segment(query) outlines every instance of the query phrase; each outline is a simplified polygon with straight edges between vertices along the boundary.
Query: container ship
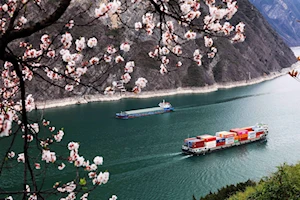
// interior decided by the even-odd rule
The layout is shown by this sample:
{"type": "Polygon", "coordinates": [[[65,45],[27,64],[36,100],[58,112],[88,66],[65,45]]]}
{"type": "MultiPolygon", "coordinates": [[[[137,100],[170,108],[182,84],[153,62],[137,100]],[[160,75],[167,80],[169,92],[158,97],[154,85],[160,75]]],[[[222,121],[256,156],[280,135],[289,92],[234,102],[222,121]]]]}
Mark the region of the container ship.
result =
{"type": "Polygon", "coordinates": [[[121,111],[120,113],[116,113],[116,118],[125,119],[140,117],[145,116],[151,115],[160,114],[168,112],[174,111],[174,109],[170,103],[169,102],[165,102],[165,100],[164,100],[158,104],[158,107],[149,108],[133,110],[129,111],[121,111]]]}
{"type": "Polygon", "coordinates": [[[185,139],[182,147],[182,151],[184,154],[197,155],[204,155],[214,151],[241,145],[253,142],[258,141],[266,140],[268,133],[268,126],[265,124],[257,124],[254,126],[239,128],[235,128],[228,131],[222,131],[218,132],[214,135],[207,134],[185,139]]]}

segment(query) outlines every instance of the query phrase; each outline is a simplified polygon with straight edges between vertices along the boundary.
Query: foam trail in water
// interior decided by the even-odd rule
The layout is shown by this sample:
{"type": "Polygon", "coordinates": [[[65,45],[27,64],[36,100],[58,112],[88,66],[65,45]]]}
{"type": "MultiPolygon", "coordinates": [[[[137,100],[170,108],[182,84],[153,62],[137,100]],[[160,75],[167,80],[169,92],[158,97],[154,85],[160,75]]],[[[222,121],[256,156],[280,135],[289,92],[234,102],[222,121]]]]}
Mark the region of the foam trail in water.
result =
{"type": "Polygon", "coordinates": [[[106,166],[112,166],[124,164],[128,164],[137,162],[141,162],[149,160],[154,160],[167,157],[173,157],[177,156],[181,154],[181,152],[174,152],[176,153],[171,153],[159,154],[147,156],[141,156],[132,158],[128,158],[120,160],[117,160],[113,162],[106,166]]]}
{"type": "Polygon", "coordinates": [[[187,155],[183,156],[180,158],[178,159],[181,160],[186,159],[192,157],[194,155],[187,155]]]}

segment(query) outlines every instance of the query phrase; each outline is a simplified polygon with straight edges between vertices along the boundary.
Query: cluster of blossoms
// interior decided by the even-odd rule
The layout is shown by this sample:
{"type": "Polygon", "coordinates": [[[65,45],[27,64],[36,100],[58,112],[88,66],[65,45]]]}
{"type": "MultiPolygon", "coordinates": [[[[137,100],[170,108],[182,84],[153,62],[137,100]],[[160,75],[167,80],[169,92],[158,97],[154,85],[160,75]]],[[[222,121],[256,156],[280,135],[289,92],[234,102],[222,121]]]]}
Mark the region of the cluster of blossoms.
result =
{"type": "MultiPolygon", "coordinates": [[[[152,35],[156,27],[161,31],[162,43],[162,47],[156,47],[154,51],[149,52],[150,57],[161,61],[160,69],[160,73],[164,74],[168,72],[165,56],[171,52],[177,56],[183,55],[183,49],[181,45],[187,41],[197,39],[197,33],[190,29],[181,36],[177,35],[181,31],[175,31],[174,20],[172,20],[161,22],[161,19],[157,24],[153,13],[149,12],[142,16],[142,22],[135,22],[135,30],[139,30],[144,29],[148,35],[152,35]],[[163,49],[168,49],[167,51],[163,49]]],[[[231,39],[232,42],[241,42],[245,39],[243,26],[245,25],[241,22],[235,27],[228,22],[237,11],[237,2],[233,0],[223,0],[222,6],[216,5],[216,0],[205,0],[205,3],[208,8],[209,12],[204,18],[204,29],[206,33],[218,33],[226,35],[230,35],[233,30],[235,30],[235,34],[231,39]],[[225,18],[227,20],[221,20],[225,18]]],[[[180,0],[179,3],[181,14],[179,24],[188,27],[193,21],[201,16],[200,7],[200,1],[184,0],[180,0]]],[[[217,52],[217,48],[212,46],[214,40],[204,35],[205,47],[209,48],[207,55],[208,58],[213,58],[217,52]]],[[[161,12],[168,14],[170,14],[168,7],[170,1],[153,1],[161,8],[161,12]]],[[[195,49],[194,55],[194,59],[198,66],[202,65],[201,59],[202,55],[195,49]]],[[[182,65],[181,60],[175,65],[178,67],[182,65]]],[[[137,3],[142,2],[133,0],[132,3],[137,3]]]]}
{"type": "MultiPolygon", "coordinates": [[[[98,166],[103,164],[103,157],[99,156],[94,157],[92,164],[82,156],[79,155],[79,143],[75,142],[69,142],[67,146],[70,152],[69,154],[68,161],[74,164],[74,166],[78,168],[82,168],[89,173],[87,175],[91,180],[92,185],[99,185],[107,183],[109,179],[109,172],[101,172],[97,173],[98,166]]],[[[57,163],[57,157],[55,152],[50,150],[50,146],[54,141],[59,142],[61,141],[64,135],[64,131],[59,129],[56,134],[52,135],[53,139],[51,138],[47,138],[43,140],[40,140],[40,144],[43,148],[41,158],[42,161],[45,161],[45,163],[57,163]]],[[[76,199],[77,192],[75,192],[78,183],[72,181],[62,185],[60,183],[56,183],[53,187],[60,193],[67,193],[67,196],[65,198],[61,198],[61,200],[67,200],[76,199]]],[[[32,124],[28,125],[29,129],[34,134],[38,134],[40,129],[37,123],[32,124]]],[[[48,127],[49,131],[52,132],[56,129],[54,128],[56,127],[50,126],[50,122],[44,119],[42,122],[43,126],[48,127]]],[[[25,163],[25,157],[24,153],[19,153],[17,157],[17,161],[21,163],[25,163]]],[[[11,159],[15,157],[15,153],[12,151],[7,154],[7,158],[11,159]]],[[[58,170],[63,170],[67,166],[63,163],[58,165],[58,170]]],[[[40,170],[42,166],[38,163],[34,163],[35,169],[40,170]]],[[[87,199],[89,193],[84,193],[80,199],[87,199]]],[[[36,194],[31,194],[28,199],[36,199],[36,194]]],[[[114,194],[111,199],[118,199],[114,194]]],[[[28,189],[28,193],[31,191],[28,189]]]]}
{"type": "Polygon", "coordinates": [[[14,110],[10,110],[5,112],[3,110],[0,114],[0,137],[9,136],[9,133],[10,135],[12,125],[13,117],[16,114],[12,111],[14,110]]]}
{"type": "MultiPolygon", "coordinates": [[[[21,124],[21,122],[18,117],[17,112],[21,111],[22,108],[21,103],[22,102],[18,102],[8,101],[5,100],[0,103],[0,137],[3,137],[8,136],[11,134],[11,130],[13,121],[15,121],[21,124]]],[[[25,100],[26,111],[28,112],[32,111],[35,107],[34,100],[32,97],[32,95],[28,95],[26,99],[25,100]]],[[[27,136],[27,140],[31,140],[31,136],[27,136]]],[[[2,93],[2,96],[6,96],[6,92],[2,93]]]]}
{"type": "Polygon", "coordinates": [[[95,17],[100,19],[104,19],[109,17],[109,16],[118,12],[119,12],[121,6],[121,2],[117,0],[114,0],[114,1],[107,3],[108,4],[102,3],[100,4],[99,8],[96,8],[95,11],[95,17]]]}
{"type": "MultiPolygon", "coordinates": [[[[14,13],[16,10],[18,5],[16,0],[8,0],[7,2],[1,5],[0,4],[0,8],[1,16],[3,17],[0,21],[0,32],[2,32],[2,33],[6,32],[6,23],[9,19],[9,18],[13,17],[14,13]]],[[[23,25],[27,23],[27,19],[23,16],[21,16],[18,20],[18,22],[14,28],[15,29],[20,29],[22,25],[23,25]]],[[[20,1],[22,4],[26,4],[27,2],[27,0],[22,0],[20,1]]]]}
{"type": "MultiPolygon", "coordinates": [[[[134,70],[135,65],[134,61],[127,61],[124,68],[124,73],[119,81],[115,81],[111,84],[113,85],[105,88],[104,94],[114,94],[117,89],[121,89],[120,90],[125,92],[126,90],[124,86],[124,84],[125,84],[129,83],[131,79],[131,75],[130,75],[134,70]]],[[[145,78],[140,78],[135,82],[135,86],[132,91],[135,93],[140,93],[142,88],[146,87],[147,81],[145,78]]],[[[104,54],[104,59],[107,63],[108,61],[106,60],[111,60],[111,55],[112,55],[117,52],[117,49],[112,46],[108,46],[107,48],[107,52],[109,55],[104,54]]],[[[120,45],[120,50],[126,52],[130,51],[130,44],[127,42],[125,42],[120,45]]],[[[118,55],[115,58],[115,63],[120,63],[125,61],[125,60],[122,56],[118,55]]]]}

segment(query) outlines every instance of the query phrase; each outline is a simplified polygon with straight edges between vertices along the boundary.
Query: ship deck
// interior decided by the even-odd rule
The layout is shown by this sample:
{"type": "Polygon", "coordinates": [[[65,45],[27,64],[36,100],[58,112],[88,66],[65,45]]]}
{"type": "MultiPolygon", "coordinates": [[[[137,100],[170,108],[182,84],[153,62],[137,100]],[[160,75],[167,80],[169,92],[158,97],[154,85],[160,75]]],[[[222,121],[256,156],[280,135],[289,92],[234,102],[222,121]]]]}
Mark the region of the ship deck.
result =
{"type": "Polygon", "coordinates": [[[159,107],[155,107],[151,108],[139,109],[136,110],[126,111],[122,112],[129,115],[133,114],[144,113],[150,112],[163,110],[163,108],[159,107]]]}

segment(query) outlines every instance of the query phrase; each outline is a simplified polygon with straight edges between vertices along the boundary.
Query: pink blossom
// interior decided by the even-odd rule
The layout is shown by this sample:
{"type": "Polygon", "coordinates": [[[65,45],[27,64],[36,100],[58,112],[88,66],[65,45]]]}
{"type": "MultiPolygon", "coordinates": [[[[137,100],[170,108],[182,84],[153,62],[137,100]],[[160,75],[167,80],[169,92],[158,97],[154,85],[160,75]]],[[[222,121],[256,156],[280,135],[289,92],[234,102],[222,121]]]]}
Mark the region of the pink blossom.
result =
{"type": "Polygon", "coordinates": [[[127,42],[125,42],[120,45],[120,50],[124,50],[122,51],[127,52],[130,50],[130,44],[127,42]]]}
{"type": "Polygon", "coordinates": [[[212,38],[210,38],[206,36],[204,36],[204,40],[206,48],[207,47],[211,47],[213,45],[213,41],[212,38]]]}
{"type": "Polygon", "coordinates": [[[180,61],[178,61],[176,65],[176,67],[181,67],[182,66],[182,62],[180,61]]]}
{"type": "Polygon", "coordinates": [[[11,159],[12,158],[15,156],[15,152],[12,151],[8,153],[7,157],[11,159]]]}
{"type": "Polygon", "coordinates": [[[142,27],[142,23],[140,22],[136,22],[135,25],[135,30],[137,31],[141,29],[142,27]]]}
{"type": "Polygon", "coordinates": [[[107,48],[107,52],[110,54],[112,54],[116,52],[117,51],[113,46],[109,45],[107,48]]]}
{"type": "MultiPolygon", "coordinates": [[[[30,142],[33,140],[33,136],[29,134],[27,136],[27,141],[30,142]]],[[[25,135],[23,135],[22,138],[25,138],[25,135]]]]}
{"type": "Polygon", "coordinates": [[[118,63],[125,61],[123,60],[125,59],[121,56],[119,55],[115,57],[115,62],[118,63]]]}
{"type": "Polygon", "coordinates": [[[211,52],[207,54],[208,56],[208,58],[214,58],[215,54],[214,52],[211,52]]]}
{"type": "Polygon", "coordinates": [[[78,150],[79,147],[79,143],[75,142],[70,142],[68,145],[68,149],[71,150],[78,150]]]}
{"type": "Polygon", "coordinates": [[[65,86],[65,90],[67,91],[71,91],[75,88],[74,87],[73,85],[68,84],[65,86]]]}
{"type": "Polygon", "coordinates": [[[97,177],[97,173],[95,172],[91,172],[89,173],[88,174],[89,178],[96,178],[97,177]]]}
{"type": "Polygon", "coordinates": [[[237,32],[233,38],[230,40],[233,42],[243,42],[244,41],[246,37],[240,32],[237,32]]]}
{"type": "Polygon", "coordinates": [[[187,40],[196,39],[196,33],[191,31],[189,31],[185,33],[185,38],[189,39],[187,40]]]}
{"type": "Polygon", "coordinates": [[[122,79],[124,83],[128,83],[131,79],[131,75],[130,77],[129,73],[126,73],[122,75],[121,78],[122,79]]]}
{"type": "Polygon", "coordinates": [[[44,126],[48,126],[50,123],[51,122],[44,119],[43,120],[42,122],[44,126]]]}
{"type": "Polygon", "coordinates": [[[93,184],[96,185],[106,184],[108,182],[109,178],[109,173],[107,172],[103,172],[105,173],[100,172],[97,176],[97,177],[92,180],[93,184]]]}
{"type": "Polygon", "coordinates": [[[87,46],[90,48],[92,48],[96,46],[97,46],[97,39],[94,37],[91,38],[90,37],[87,43],[87,46]]]}
{"type": "Polygon", "coordinates": [[[166,47],[165,46],[159,49],[159,54],[161,55],[165,55],[169,54],[170,50],[166,47]]]}
{"type": "Polygon", "coordinates": [[[94,57],[90,59],[89,62],[91,65],[95,65],[99,64],[99,59],[100,58],[94,57]]]}
{"type": "Polygon", "coordinates": [[[97,170],[97,165],[96,164],[92,164],[91,166],[90,164],[90,170],[93,171],[97,170]]]}
{"type": "Polygon", "coordinates": [[[160,73],[163,75],[168,72],[165,65],[163,64],[161,64],[160,67],[160,73]]]}
{"type": "Polygon", "coordinates": [[[50,58],[54,58],[55,56],[55,50],[51,50],[47,52],[47,56],[50,58]]]}
{"type": "Polygon", "coordinates": [[[38,199],[36,194],[31,194],[28,199],[29,200],[38,200],[38,199]]]}
{"type": "Polygon", "coordinates": [[[89,200],[87,198],[89,194],[87,193],[83,194],[80,198],[80,200],[89,200]]]}
{"type": "Polygon", "coordinates": [[[17,162],[18,160],[18,162],[22,162],[25,163],[25,160],[24,153],[19,153],[21,154],[18,154],[17,162]]]}
{"type": "Polygon", "coordinates": [[[75,42],[77,52],[78,51],[82,51],[86,46],[85,42],[85,38],[83,37],[81,37],[79,41],[78,38],[75,42]]]}
{"type": "Polygon", "coordinates": [[[243,33],[244,31],[245,24],[242,22],[241,22],[237,25],[236,26],[235,31],[238,32],[239,32],[243,33]]]}
{"type": "Polygon", "coordinates": [[[9,5],[6,4],[2,5],[2,10],[5,12],[9,11],[8,10],[8,6],[9,5]]]}
{"type": "Polygon", "coordinates": [[[81,167],[83,165],[84,161],[84,157],[82,156],[78,156],[75,161],[74,164],[76,167],[81,167]]]}
{"type": "Polygon", "coordinates": [[[102,165],[103,163],[103,157],[99,156],[96,156],[93,161],[96,165],[102,165]]]}
{"type": "Polygon", "coordinates": [[[146,86],[147,82],[148,82],[145,78],[141,77],[139,78],[138,79],[135,83],[136,85],[137,86],[141,88],[147,87],[146,86]]]}
{"type": "Polygon", "coordinates": [[[12,124],[12,120],[6,119],[4,119],[4,115],[1,115],[0,113],[0,128],[1,132],[0,133],[0,137],[9,136],[11,130],[12,124]]]}
{"type": "Polygon", "coordinates": [[[56,157],[55,152],[51,152],[50,150],[43,150],[42,155],[42,160],[46,161],[46,163],[52,162],[53,163],[56,161],[56,157]]]}
{"type": "Polygon", "coordinates": [[[133,71],[133,69],[135,65],[134,61],[131,61],[127,62],[125,66],[124,71],[128,73],[132,73],[133,71]]]}
{"type": "Polygon", "coordinates": [[[133,91],[136,95],[137,94],[141,92],[141,88],[137,86],[136,86],[132,89],[132,93],[133,91]]]}
{"type": "Polygon", "coordinates": [[[64,46],[64,48],[68,48],[66,49],[70,48],[71,44],[72,46],[72,41],[73,39],[71,34],[67,32],[66,33],[62,35],[61,42],[64,46]]]}
{"type": "Polygon", "coordinates": [[[116,200],[117,198],[117,196],[116,195],[112,195],[112,197],[108,200],[116,200]]]}
{"type": "Polygon", "coordinates": [[[105,62],[111,62],[112,61],[112,57],[109,55],[104,54],[103,58],[105,62]]]}
{"type": "Polygon", "coordinates": [[[6,61],[4,64],[4,69],[8,69],[12,66],[13,66],[11,62],[6,61]]]}
{"type": "Polygon", "coordinates": [[[74,25],[74,20],[70,20],[65,26],[69,28],[70,29],[72,29],[74,25]]]}
{"type": "Polygon", "coordinates": [[[177,44],[174,48],[173,46],[172,52],[177,55],[181,55],[182,53],[182,47],[178,45],[177,44]]]}
{"type": "Polygon", "coordinates": [[[165,56],[162,56],[161,61],[162,63],[166,65],[167,64],[168,64],[170,60],[165,56]]]}
{"type": "Polygon", "coordinates": [[[26,106],[26,110],[27,112],[31,112],[35,107],[34,98],[33,99],[32,94],[29,94],[26,98],[25,102],[26,106]]]}
{"type": "Polygon", "coordinates": [[[113,14],[117,12],[118,11],[120,6],[121,6],[121,2],[119,0],[115,0],[113,1],[108,3],[107,6],[109,10],[109,14],[113,14]]]}
{"type": "Polygon", "coordinates": [[[22,24],[26,24],[27,23],[27,19],[23,16],[19,18],[19,20],[22,24]]]}
{"type": "Polygon", "coordinates": [[[103,18],[107,18],[108,16],[107,14],[108,10],[107,6],[103,3],[102,4],[101,2],[100,7],[95,9],[95,17],[97,18],[101,17],[103,18]]]}
{"type": "Polygon", "coordinates": [[[41,168],[39,163],[35,163],[34,165],[36,169],[40,169],[41,168]]]}
{"type": "Polygon", "coordinates": [[[51,42],[49,35],[45,34],[41,37],[41,41],[42,43],[47,45],[48,46],[51,42]]]}
{"type": "Polygon", "coordinates": [[[229,22],[225,22],[222,28],[223,31],[225,35],[229,35],[231,32],[232,30],[233,32],[234,28],[229,22]]]}
{"type": "Polygon", "coordinates": [[[60,163],[62,164],[58,166],[59,171],[60,170],[63,170],[65,168],[65,164],[64,163],[60,163]]]}
{"type": "Polygon", "coordinates": [[[180,8],[183,14],[186,14],[190,12],[191,10],[191,5],[187,3],[184,3],[180,5],[180,8]]]}
{"type": "Polygon", "coordinates": [[[56,135],[53,136],[56,141],[56,142],[60,142],[62,139],[64,135],[64,132],[61,130],[59,130],[56,135]]]}

